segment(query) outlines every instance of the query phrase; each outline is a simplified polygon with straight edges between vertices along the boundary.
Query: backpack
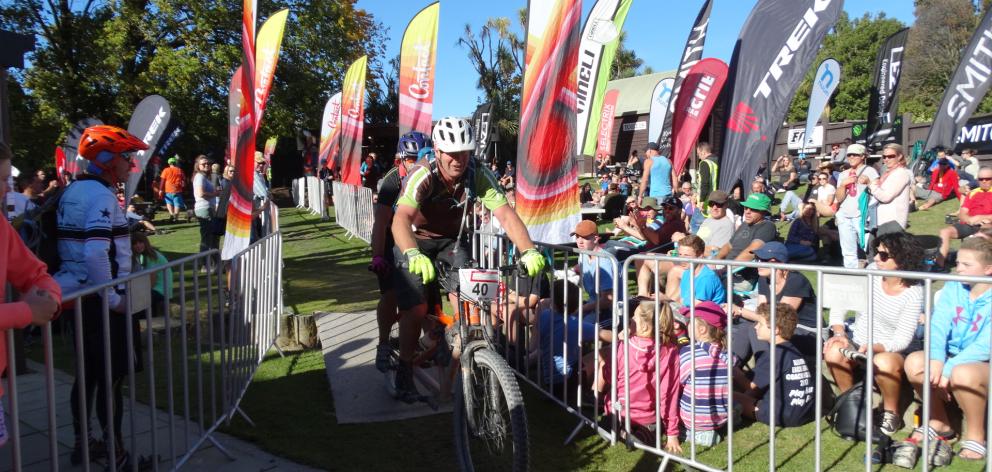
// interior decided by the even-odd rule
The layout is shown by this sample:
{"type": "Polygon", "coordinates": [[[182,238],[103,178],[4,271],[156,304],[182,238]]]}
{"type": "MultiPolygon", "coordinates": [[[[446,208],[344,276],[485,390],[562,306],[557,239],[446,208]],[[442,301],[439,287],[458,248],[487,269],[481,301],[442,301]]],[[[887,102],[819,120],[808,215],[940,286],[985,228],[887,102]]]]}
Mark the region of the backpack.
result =
{"type": "MultiPolygon", "coordinates": [[[[835,403],[826,417],[836,433],[842,438],[851,441],[864,441],[866,437],[865,385],[864,381],[855,384],[835,399],[835,403]]],[[[875,422],[872,436],[873,442],[883,444],[887,442],[891,442],[891,438],[882,433],[875,422]]]]}
{"type": "Polygon", "coordinates": [[[25,244],[40,260],[46,264],[48,273],[53,275],[59,271],[62,262],[58,250],[58,210],[61,198],[67,187],[63,187],[41,205],[27,212],[19,229],[20,234],[25,244]]]}

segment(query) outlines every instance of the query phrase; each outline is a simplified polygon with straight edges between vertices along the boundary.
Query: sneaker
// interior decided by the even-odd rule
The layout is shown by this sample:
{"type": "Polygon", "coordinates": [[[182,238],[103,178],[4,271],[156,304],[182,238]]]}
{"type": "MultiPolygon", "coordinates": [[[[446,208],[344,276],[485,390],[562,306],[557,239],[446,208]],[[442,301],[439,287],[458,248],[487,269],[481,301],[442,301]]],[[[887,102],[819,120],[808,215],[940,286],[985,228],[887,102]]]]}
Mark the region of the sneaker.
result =
{"type": "Polygon", "coordinates": [[[879,424],[879,428],[881,432],[890,437],[895,433],[905,427],[903,419],[893,412],[884,409],[882,418],[879,424]]]}
{"type": "Polygon", "coordinates": [[[413,377],[413,367],[408,363],[400,361],[396,370],[396,398],[408,404],[414,403],[420,400],[421,396],[415,384],[413,377]]]}
{"type": "MultiPolygon", "coordinates": [[[[93,438],[89,438],[89,457],[90,461],[100,460],[106,457],[107,451],[103,442],[93,438]]],[[[81,464],[83,460],[83,446],[81,441],[77,439],[71,454],[70,459],[72,465],[77,466],[81,464]]]]}
{"type": "Polygon", "coordinates": [[[375,364],[376,369],[384,373],[390,368],[391,361],[392,347],[387,343],[382,343],[377,346],[375,364]]]}
{"type": "Polygon", "coordinates": [[[930,442],[930,452],[928,456],[931,465],[937,467],[941,467],[949,465],[953,456],[953,452],[949,443],[943,439],[938,439],[930,442]]]}
{"type": "Polygon", "coordinates": [[[915,441],[908,440],[895,443],[892,454],[892,464],[896,466],[908,469],[914,469],[919,457],[920,449],[915,441]]]}

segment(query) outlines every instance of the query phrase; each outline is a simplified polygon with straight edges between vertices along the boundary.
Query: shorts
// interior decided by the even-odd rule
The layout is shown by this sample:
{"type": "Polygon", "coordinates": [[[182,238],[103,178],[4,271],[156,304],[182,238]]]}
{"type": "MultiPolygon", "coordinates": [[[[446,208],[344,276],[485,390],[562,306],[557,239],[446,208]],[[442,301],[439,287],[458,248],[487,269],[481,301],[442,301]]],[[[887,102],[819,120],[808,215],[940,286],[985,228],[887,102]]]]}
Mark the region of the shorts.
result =
{"type": "Polygon", "coordinates": [[[975,234],[980,230],[980,226],[974,226],[961,223],[957,223],[953,225],[958,234],[958,238],[961,239],[971,236],[975,234]]]}
{"type": "MultiPolygon", "coordinates": [[[[383,275],[379,274],[376,274],[379,287],[380,294],[385,294],[393,290],[393,280],[394,276],[391,272],[383,275]]],[[[390,265],[395,267],[395,257],[394,252],[391,250],[385,252],[383,255],[384,258],[390,265]]],[[[387,247],[392,247],[393,245],[391,241],[390,241],[387,247]]]]}
{"type": "MultiPolygon", "coordinates": [[[[471,249],[467,242],[463,241],[456,244],[456,240],[445,238],[438,239],[416,239],[418,249],[435,263],[444,261],[449,267],[445,284],[453,291],[457,291],[459,278],[458,269],[467,267],[471,257],[471,249]]],[[[430,284],[432,287],[425,286],[420,276],[409,272],[407,258],[402,253],[399,248],[394,246],[393,250],[396,269],[393,274],[393,285],[397,294],[397,305],[400,310],[408,310],[418,305],[426,303],[425,295],[428,288],[436,290],[437,281],[430,284]]]]}
{"type": "Polygon", "coordinates": [[[540,299],[550,298],[550,284],[547,278],[540,275],[536,277],[520,276],[515,277],[514,280],[510,281],[509,289],[514,291],[519,297],[536,296],[540,299]]]}
{"type": "Polygon", "coordinates": [[[180,209],[185,209],[183,199],[181,193],[172,193],[170,192],[165,194],[164,200],[167,205],[171,205],[180,209]]]}

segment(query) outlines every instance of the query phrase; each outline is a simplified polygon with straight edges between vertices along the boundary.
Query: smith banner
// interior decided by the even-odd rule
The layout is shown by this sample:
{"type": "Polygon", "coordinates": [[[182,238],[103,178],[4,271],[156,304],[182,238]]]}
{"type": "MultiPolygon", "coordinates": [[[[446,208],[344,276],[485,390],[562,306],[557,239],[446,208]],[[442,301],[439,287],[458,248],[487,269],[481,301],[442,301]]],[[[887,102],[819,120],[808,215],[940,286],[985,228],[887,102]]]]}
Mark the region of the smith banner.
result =
{"type": "Polygon", "coordinates": [[[666,156],[670,155],[671,150],[674,114],[674,110],[677,98],[683,82],[692,67],[702,59],[711,8],[711,0],[706,0],[699,12],[686,44],[674,83],[672,97],[669,101],[668,109],[659,135],[649,135],[649,140],[653,140],[661,146],[660,153],[666,156]]]}
{"type": "Polygon", "coordinates": [[[894,124],[897,117],[897,91],[902,69],[902,64],[909,28],[904,28],[887,39],[880,49],[877,57],[872,90],[869,103],[869,112],[867,122],[867,143],[870,149],[889,142],[894,142],[900,138],[893,133],[894,124]]]}
{"type": "Polygon", "coordinates": [[[340,165],[340,148],[341,98],[342,94],[338,92],[331,97],[326,104],[322,115],[320,139],[318,156],[318,163],[323,159],[327,168],[333,170],[337,169],[340,165]]]}
{"type": "Polygon", "coordinates": [[[814,76],[814,80],[807,113],[807,117],[804,136],[806,140],[805,147],[813,147],[813,130],[820,116],[823,112],[830,98],[836,89],[841,79],[841,72],[839,63],[830,57],[822,62],[814,76]]]}
{"type": "Polygon", "coordinates": [[[648,134],[649,140],[657,139],[662,133],[663,127],[667,119],[669,109],[674,90],[675,78],[667,78],[659,81],[652,93],[652,98],[649,111],[648,128],[648,134]]]}
{"type": "Polygon", "coordinates": [[[685,166],[689,155],[707,121],[709,115],[717,101],[727,77],[728,67],[725,63],[717,59],[708,58],[700,61],[690,69],[682,86],[682,91],[677,98],[673,121],[672,152],[671,156],[675,173],[680,176],[685,166]]]}
{"type": "Polygon", "coordinates": [[[992,21],[992,9],[988,9],[967,48],[963,50],[961,61],[946,91],[929,132],[925,150],[932,150],[937,147],[948,149],[954,148],[959,131],[974,112],[992,85],[992,21]]]}
{"type": "Polygon", "coordinates": [[[533,240],[548,243],[563,243],[570,240],[569,234],[580,219],[577,168],[575,164],[576,134],[576,70],[579,47],[579,23],[581,16],[581,0],[529,1],[525,71],[521,102],[520,128],[517,161],[517,191],[516,210],[527,227],[533,240]]]}
{"type": "Polygon", "coordinates": [[[288,14],[288,9],[283,9],[272,15],[262,26],[259,31],[256,43],[256,66],[254,82],[254,113],[255,133],[257,133],[262,121],[263,114],[272,83],[278,59],[285,26],[288,14]]]}
{"type": "Polygon", "coordinates": [[[439,3],[435,2],[421,10],[411,21],[404,33],[401,45],[399,85],[399,135],[401,136],[412,131],[419,131],[427,135],[431,135],[431,125],[434,96],[434,91],[439,9],[439,3]]]}
{"type": "Polygon", "coordinates": [[[362,158],[362,145],[364,118],[365,87],[367,68],[367,56],[362,56],[349,67],[343,83],[341,114],[341,167],[342,183],[358,186],[362,185],[360,170],[362,158]]]}
{"type": "Polygon", "coordinates": [[[610,78],[610,71],[619,42],[619,36],[632,0],[598,0],[590,12],[582,32],[579,48],[579,53],[576,104],[577,154],[591,155],[596,151],[600,112],[602,111],[605,88],[610,78]]]}
{"type": "Polygon", "coordinates": [[[148,150],[136,152],[133,159],[133,164],[128,177],[125,188],[125,201],[129,201],[134,194],[140,181],[146,166],[151,157],[157,153],[158,144],[169,126],[171,115],[171,108],[168,102],[162,97],[158,95],[151,95],[142,100],[135,109],[129,122],[128,131],[132,134],[142,139],[148,146],[148,150]]]}
{"type": "Polygon", "coordinates": [[[728,118],[722,157],[719,188],[729,190],[738,179],[748,182],[765,160],[795,92],[811,65],[827,32],[832,28],[843,8],[843,0],[759,0],[743,27],[733,54],[729,83],[733,84],[731,100],[727,105],[728,118]]]}

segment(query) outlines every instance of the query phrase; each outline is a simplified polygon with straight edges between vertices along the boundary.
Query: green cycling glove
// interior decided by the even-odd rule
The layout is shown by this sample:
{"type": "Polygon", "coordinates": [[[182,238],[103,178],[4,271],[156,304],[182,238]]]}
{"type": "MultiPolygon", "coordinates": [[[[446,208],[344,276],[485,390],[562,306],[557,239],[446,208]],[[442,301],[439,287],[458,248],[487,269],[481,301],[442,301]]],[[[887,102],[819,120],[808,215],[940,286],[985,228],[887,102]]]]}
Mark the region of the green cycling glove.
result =
{"type": "Polygon", "coordinates": [[[520,259],[523,265],[526,269],[529,277],[535,277],[545,268],[545,259],[536,249],[532,248],[523,252],[520,259]]]}
{"type": "Polygon", "coordinates": [[[430,258],[420,252],[419,249],[414,248],[403,252],[408,261],[408,268],[409,272],[420,276],[424,284],[428,284],[435,280],[436,275],[434,266],[430,258]]]}

